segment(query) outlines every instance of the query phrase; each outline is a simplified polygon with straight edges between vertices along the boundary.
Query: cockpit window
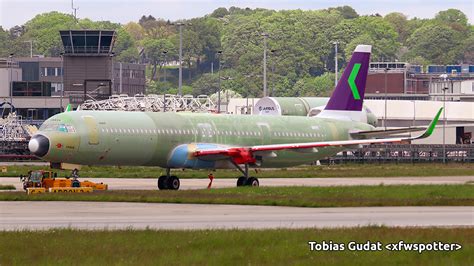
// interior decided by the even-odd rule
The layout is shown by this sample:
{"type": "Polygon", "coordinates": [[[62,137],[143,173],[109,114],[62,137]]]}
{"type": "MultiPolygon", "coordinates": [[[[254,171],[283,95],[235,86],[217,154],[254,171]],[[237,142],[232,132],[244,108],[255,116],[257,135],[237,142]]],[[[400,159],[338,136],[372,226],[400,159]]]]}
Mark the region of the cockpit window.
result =
{"type": "Polygon", "coordinates": [[[59,124],[57,129],[58,131],[67,133],[68,132],[66,126],[63,124],[59,124]]]}
{"type": "Polygon", "coordinates": [[[42,131],[55,131],[58,125],[56,124],[43,124],[40,128],[39,130],[42,131]]]}
{"type": "Polygon", "coordinates": [[[71,133],[75,133],[76,132],[75,128],[71,125],[66,125],[67,132],[71,133]]]}
{"type": "Polygon", "coordinates": [[[75,133],[76,131],[74,127],[75,126],[63,124],[49,123],[47,124],[43,124],[40,128],[39,130],[42,131],[57,131],[67,133],[75,133]]]}

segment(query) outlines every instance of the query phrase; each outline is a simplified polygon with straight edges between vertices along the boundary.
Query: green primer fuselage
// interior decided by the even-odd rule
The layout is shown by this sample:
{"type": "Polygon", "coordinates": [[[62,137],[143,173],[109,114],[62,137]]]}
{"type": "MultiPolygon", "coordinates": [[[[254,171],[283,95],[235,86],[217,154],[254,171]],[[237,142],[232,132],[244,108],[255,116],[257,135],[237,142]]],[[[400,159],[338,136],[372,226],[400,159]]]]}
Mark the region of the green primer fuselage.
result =
{"type": "MultiPolygon", "coordinates": [[[[267,144],[282,144],[339,140],[350,140],[349,132],[353,130],[370,130],[374,127],[364,123],[313,117],[205,114],[195,113],[173,113],[90,111],[74,111],[58,114],[44,122],[39,132],[50,138],[50,151],[42,158],[48,161],[87,165],[135,165],[169,167],[170,157],[176,147],[184,144],[189,146],[190,151],[198,144],[207,144],[221,146],[235,146],[242,147],[267,144]]],[[[339,147],[319,148],[316,152],[309,152],[284,150],[275,152],[276,156],[264,157],[260,167],[285,167],[309,163],[332,155],[344,149],[339,147]]],[[[215,164],[209,168],[227,168],[230,164],[215,164]]]]}

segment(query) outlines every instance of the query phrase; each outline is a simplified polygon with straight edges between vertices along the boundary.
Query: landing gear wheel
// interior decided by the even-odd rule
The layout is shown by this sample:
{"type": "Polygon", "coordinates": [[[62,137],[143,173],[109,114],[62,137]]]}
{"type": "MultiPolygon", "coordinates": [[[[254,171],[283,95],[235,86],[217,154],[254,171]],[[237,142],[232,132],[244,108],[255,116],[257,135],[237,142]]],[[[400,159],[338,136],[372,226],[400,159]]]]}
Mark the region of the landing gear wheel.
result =
{"type": "Polygon", "coordinates": [[[176,176],[170,176],[167,181],[167,189],[174,190],[178,190],[180,186],[180,181],[178,177],[176,176]]]}
{"type": "Polygon", "coordinates": [[[237,185],[238,187],[243,186],[246,184],[247,178],[244,176],[240,176],[242,177],[239,177],[237,181],[237,185]]]}
{"type": "Polygon", "coordinates": [[[259,182],[257,178],[253,177],[249,177],[251,178],[248,178],[245,185],[248,186],[257,187],[259,186],[259,182]]]}
{"type": "Polygon", "coordinates": [[[80,182],[77,180],[73,180],[72,183],[72,187],[76,187],[76,188],[80,187],[80,182]]]}
{"type": "Polygon", "coordinates": [[[158,186],[159,190],[164,190],[168,189],[168,178],[169,180],[168,176],[164,175],[165,176],[160,176],[158,180],[158,186]]]}

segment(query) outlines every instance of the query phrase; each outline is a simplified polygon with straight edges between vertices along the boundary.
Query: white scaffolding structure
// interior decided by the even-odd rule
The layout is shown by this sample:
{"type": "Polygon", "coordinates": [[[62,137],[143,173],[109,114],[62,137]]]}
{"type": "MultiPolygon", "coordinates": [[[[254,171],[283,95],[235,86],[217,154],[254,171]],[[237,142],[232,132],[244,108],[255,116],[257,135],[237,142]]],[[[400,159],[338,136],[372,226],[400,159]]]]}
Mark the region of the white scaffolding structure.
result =
{"type": "Polygon", "coordinates": [[[0,118],[0,141],[27,141],[34,132],[36,127],[28,125],[23,123],[22,117],[17,115],[16,113],[11,113],[5,118],[0,118]]]}
{"type": "Polygon", "coordinates": [[[194,97],[191,95],[186,95],[182,96],[169,94],[163,95],[150,94],[148,95],[136,95],[132,97],[125,95],[113,95],[106,100],[95,101],[91,100],[86,101],[78,107],[78,110],[91,110],[114,111],[125,111],[158,112],[180,112],[184,111],[191,112],[214,112],[217,108],[216,104],[206,95],[201,95],[194,97]]]}

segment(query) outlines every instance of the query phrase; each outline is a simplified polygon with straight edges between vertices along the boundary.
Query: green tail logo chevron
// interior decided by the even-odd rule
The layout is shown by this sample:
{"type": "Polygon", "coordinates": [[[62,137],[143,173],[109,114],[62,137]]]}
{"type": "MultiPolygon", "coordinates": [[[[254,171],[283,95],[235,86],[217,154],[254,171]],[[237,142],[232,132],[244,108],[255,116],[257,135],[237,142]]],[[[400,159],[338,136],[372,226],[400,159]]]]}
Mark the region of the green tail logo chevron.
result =
{"type": "Polygon", "coordinates": [[[358,89],[356,83],[355,85],[355,80],[357,76],[360,69],[361,65],[360,63],[355,63],[348,79],[348,83],[351,89],[353,96],[354,99],[356,100],[360,100],[360,97],[358,89]]]}

